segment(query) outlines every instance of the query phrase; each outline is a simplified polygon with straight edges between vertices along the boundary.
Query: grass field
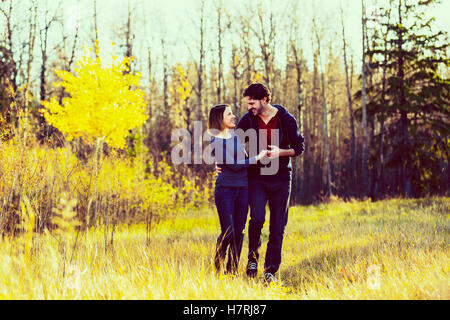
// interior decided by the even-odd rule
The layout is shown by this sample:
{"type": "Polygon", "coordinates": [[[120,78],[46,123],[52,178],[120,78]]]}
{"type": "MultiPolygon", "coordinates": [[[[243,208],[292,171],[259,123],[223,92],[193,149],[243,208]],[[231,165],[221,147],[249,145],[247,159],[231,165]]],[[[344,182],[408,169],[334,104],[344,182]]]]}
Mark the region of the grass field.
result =
{"type": "MultiPolygon", "coordinates": [[[[212,263],[215,241],[219,231],[218,219],[213,209],[204,209],[165,219],[153,227],[150,244],[145,241],[145,225],[118,225],[115,231],[114,244],[110,243],[111,231],[99,228],[80,233],[73,231],[62,234],[36,234],[30,230],[18,238],[5,238],[0,241],[0,299],[450,299],[450,254],[449,250],[450,230],[450,197],[412,200],[388,200],[377,202],[347,202],[337,201],[314,206],[291,208],[283,248],[283,259],[279,274],[280,284],[265,287],[261,279],[249,280],[245,277],[247,242],[246,235],[238,276],[215,276],[212,263]]],[[[267,221],[264,227],[260,266],[262,265],[268,236],[267,221]]]]}

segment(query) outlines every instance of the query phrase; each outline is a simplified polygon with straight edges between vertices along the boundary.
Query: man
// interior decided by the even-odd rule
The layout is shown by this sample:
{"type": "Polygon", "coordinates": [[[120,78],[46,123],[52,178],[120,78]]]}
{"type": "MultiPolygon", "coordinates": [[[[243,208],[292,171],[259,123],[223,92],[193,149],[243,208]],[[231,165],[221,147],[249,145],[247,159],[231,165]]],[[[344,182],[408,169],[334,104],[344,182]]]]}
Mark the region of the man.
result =
{"type": "Polygon", "coordinates": [[[274,173],[263,169],[268,167],[260,162],[248,168],[248,177],[250,216],[248,235],[249,239],[249,246],[248,261],[246,272],[248,277],[256,277],[258,270],[259,249],[261,245],[261,232],[265,219],[265,207],[268,202],[270,212],[269,229],[269,237],[264,266],[264,278],[267,283],[276,282],[276,272],[280,269],[282,245],[285,227],[287,223],[290,194],[291,190],[292,170],[290,158],[302,154],[304,150],[304,139],[301,135],[295,118],[282,106],[270,104],[271,94],[268,88],[261,84],[257,83],[251,85],[245,90],[243,95],[248,106],[248,111],[241,119],[236,128],[245,132],[250,129],[256,130],[258,139],[256,148],[258,154],[261,146],[266,145],[259,140],[267,136],[268,155],[269,159],[278,163],[278,169],[274,173]]]}

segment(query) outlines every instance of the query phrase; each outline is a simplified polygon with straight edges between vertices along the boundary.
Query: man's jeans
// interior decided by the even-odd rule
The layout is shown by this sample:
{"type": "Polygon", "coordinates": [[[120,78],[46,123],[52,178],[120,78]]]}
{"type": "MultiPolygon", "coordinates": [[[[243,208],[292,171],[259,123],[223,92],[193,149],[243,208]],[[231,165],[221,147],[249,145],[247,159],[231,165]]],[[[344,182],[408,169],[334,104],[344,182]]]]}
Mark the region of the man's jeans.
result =
{"type": "Polygon", "coordinates": [[[281,255],[284,232],[288,217],[289,201],[291,189],[291,179],[287,178],[272,180],[265,178],[249,178],[249,197],[250,207],[249,236],[249,253],[248,255],[249,261],[258,261],[259,257],[258,251],[261,245],[261,232],[265,219],[265,213],[266,203],[268,202],[270,212],[269,231],[269,237],[266,254],[264,267],[266,272],[275,273],[278,271],[281,261],[281,255]]]}
{"type": "Polygon", "coordinates": [[[215,260],[216,267],[225,257],[229,246],[228,256],[228,260],[226,268],[227,272],[236,272],[238,267],[239,259],[242,250],[243,234],[247,218],[249,204],[248,199],[248,187],[219,187],[221,186],[215,188],[214,195],[221,228],[221,233],[217,240],[215,260]]]}

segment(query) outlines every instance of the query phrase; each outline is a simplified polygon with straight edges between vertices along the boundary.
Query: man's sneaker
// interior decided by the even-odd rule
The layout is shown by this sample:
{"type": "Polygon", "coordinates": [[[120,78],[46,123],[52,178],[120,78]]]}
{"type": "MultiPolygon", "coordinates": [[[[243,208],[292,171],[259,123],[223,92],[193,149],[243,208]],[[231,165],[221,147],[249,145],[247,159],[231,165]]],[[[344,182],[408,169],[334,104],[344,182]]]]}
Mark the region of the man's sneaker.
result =
{"type": "Polygon", "coordinates": [[[277,283],[277,280],[274,274],[267,272],[264,276],[264,280],[266,284],[277,283]]]}
{"type": "Polygon", "coordinates": [[[249,261],[247,265],[246,273],[248,277],[253,278],[255,278],[256,277],[258,272],[257,267],[257,262],[253,261],[249,261]]]}

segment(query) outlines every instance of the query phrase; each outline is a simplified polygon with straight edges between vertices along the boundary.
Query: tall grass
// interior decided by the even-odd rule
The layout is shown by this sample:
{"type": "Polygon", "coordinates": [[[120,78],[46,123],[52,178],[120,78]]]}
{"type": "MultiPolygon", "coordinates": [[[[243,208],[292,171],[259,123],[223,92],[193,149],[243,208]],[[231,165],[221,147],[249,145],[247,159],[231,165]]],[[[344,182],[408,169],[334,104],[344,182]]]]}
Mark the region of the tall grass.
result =
{"type": "MultiPolygon", "coordinates": [[[[32,240],[24,234],[17,238],[5,237],[0,244],[0,298],[7,299],[446,299],[450,298],[449,271],[450,266],[449,239],[450,228],[448,215],[450,199],[446,198],[413,200],[388,200],[375,203],[365,202],[335,202],[317,206],[292,208],[285,236],[282,265],[279,273],[280,283],[269,287],[264,286],[262,280],[248,280],[245,276],[245,244],[238,274],[234,276],[215,276],[212,262],[215,242],[219,229],[218,220],[213,210],[207,209],[165,220],[154,227],[150,243],[145,242],[145,224],[118,224],[114,246],[105,244],[103,227],[91,228],[82,233],[66,232],[62,241],[51,234],[34,234],[32,240]]],[[[263,243],[267,242],[268,230],[266,225],[263,232],[263,243]]],[[[266,250],[264,244],[261,249],[262,258],[266,250]]]]}

